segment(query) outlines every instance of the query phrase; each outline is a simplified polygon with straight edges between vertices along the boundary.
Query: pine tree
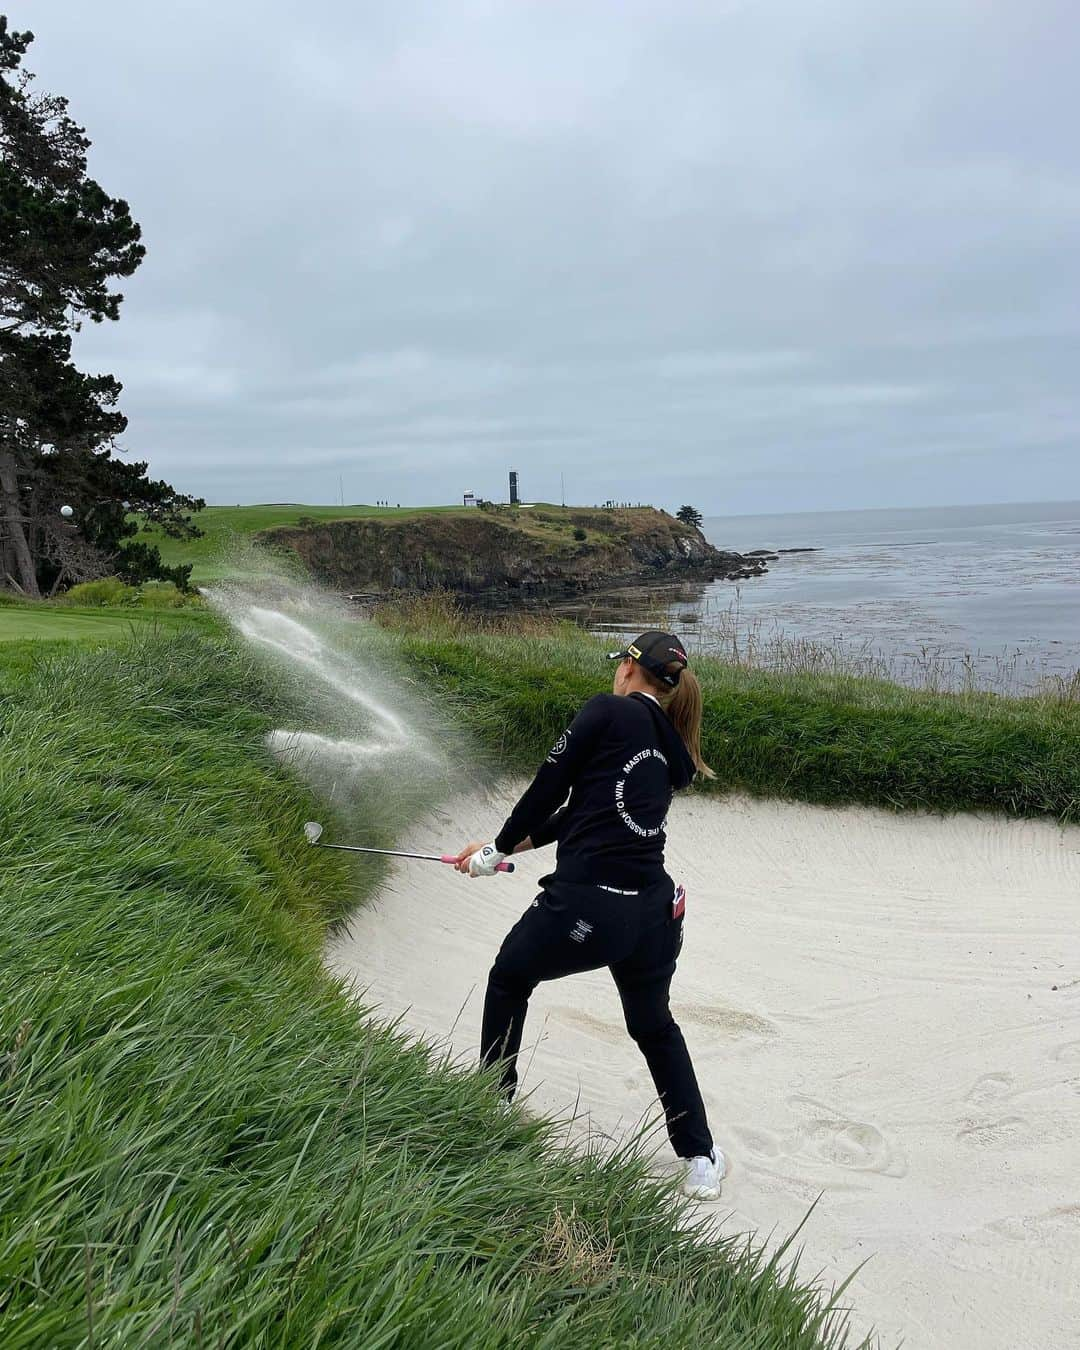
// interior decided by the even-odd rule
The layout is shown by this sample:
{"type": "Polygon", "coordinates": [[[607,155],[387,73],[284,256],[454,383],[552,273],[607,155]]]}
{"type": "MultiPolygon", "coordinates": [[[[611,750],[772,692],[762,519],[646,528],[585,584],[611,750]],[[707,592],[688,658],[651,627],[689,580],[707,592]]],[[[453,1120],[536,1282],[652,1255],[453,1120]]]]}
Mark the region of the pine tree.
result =
{"type": "MultiPolygon", "coordinates": [[[[33,34],[12,32],[5,17],[0,15],[0,517],[21,590],[36,597],[42,585],[123,564],[121,543],[137,531],[127,512],[149,505],[149,515],[174,534],[194,533],[188,514],[203,503],[145,478],[146,465],[116,460],[113,442],[127,424],[116,406],[121,387],[110,375],[85,376],[72,364],[70,335],[84,323],[118,319],[122,295],[111,287],[114,279],[132,275],[146,253],[126,202],[108,195],[87,173],[88,138],[67,113],[67,99],[37,91],[22,63],[33,34]],[[62,499],[76,506],[78,541],[56,514],[62,499]]],[[[139,545],[142,567],[154,566],[145,545],[139,545]]]]}

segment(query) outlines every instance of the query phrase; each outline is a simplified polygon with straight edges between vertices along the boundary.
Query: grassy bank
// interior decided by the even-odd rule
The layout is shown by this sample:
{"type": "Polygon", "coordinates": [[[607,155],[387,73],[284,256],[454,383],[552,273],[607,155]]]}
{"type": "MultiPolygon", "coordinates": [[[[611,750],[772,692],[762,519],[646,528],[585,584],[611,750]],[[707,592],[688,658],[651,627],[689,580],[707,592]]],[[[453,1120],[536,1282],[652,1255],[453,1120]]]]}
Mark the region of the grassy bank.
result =
{"type": "MultiPolygon", "coordinates": [[[[674,1206],[633,1159],[605,1161],[553,1152],[540,1125],[501,1113],[484,1080],[444,1064],[364,1017],[321,972],[317,956],[326,918],[350,887],[360,895],[376,875],[304,846],[299,827],[315,804],[260,748],[278,701],[255,667],[218,640],[190,631],[92,651],[76,646],[6,668],[0,649],[0,855],[4,959],[0,966],[0,1343],[7,1349],[106,1346],[414,1347],[647,1346],[815,1347],[828,1341],[815,1301],[733,1241],[710,1246],[677,1226],[674,1206]]],[[[581,667],[545,694],[548,719],[585,674],[581,667]]],[[[473,649],[452,642],[462,694],[473,649]]]]}
{"type": "Polygon", "coordinates": [[[230,556],[238,541],[242,543],[265,530],[297,525],[306,520],[319,522],[377,517],[398,518],[433,512],[460,511],[462,507],[384,508],[367,505],[319,506],[291,503],[256,505],[212,506],[194,515],[193,522],[202,532],[201,537],[189,540],[171,538],[155,527],[140,536],[157,545],[166,566],[193,563],[192,585],[203,585],[233,574],[230,556]]]}
{"type": "MultiPolygon", "coordinates": [[[[955,695],[916,691],[883,681],[840,675],[786,675],[754,671],[703,657],[693,661],[705,694],[704,752],[718,778],[709,788],[791,798],[824,804],[867,804],[900,809],[995,810],[1017,815],[1049,815],[1064,821],[1080,821],[1080,703],[1053,699],[1007,699],[988,694],[955,695]]],[[[396,635],[415,675],[438,690],[455,716],[488,746],[498,763],[531,771],[583,700],[608,685],[611,675],[601,643],[568,626],[493,624],[485,631],[474,619],[432,601],[387,611],[380,618],[396,635]]]]}

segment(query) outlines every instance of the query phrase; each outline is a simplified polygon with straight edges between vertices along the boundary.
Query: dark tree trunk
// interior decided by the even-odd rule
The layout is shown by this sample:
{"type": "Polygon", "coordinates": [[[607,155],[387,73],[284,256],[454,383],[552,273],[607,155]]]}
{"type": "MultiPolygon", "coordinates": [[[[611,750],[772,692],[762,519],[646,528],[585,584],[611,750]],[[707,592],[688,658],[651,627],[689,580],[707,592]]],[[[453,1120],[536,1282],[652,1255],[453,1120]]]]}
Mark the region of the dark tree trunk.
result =
{"type": "Polygon", "coordinates": [[[19,583],[26,594],[33,598],[41,598],[33,559],[23,526],[22,512],[15,461],[10,451],[0,450],[0,498],[2,502],[2,517],[15,560],[19,583]]]}

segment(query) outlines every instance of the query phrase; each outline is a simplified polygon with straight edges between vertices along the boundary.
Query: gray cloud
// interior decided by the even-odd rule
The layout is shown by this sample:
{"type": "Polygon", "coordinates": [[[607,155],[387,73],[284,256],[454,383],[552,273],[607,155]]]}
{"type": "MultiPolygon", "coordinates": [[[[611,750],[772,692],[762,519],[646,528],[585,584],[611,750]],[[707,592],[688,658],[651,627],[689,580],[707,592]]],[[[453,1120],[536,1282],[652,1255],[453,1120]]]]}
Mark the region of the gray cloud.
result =
{"type": "Polygon", "coordinates": [[[38,33],[32,61],[44,87],[66,93],[94,140],[93,169],[108,189],[128,197],[146,232],[149,260],[128,285],[122,322],[84,335],[82,359],[123,379],[131,448],[178,485],[217,501],[334,499],[340,473],[348,500],[446,501],[465,488],[498,494],[506,467],[517,467],[531,496],[556,497],[562,471],[573,499],[633,498],[731,512],[1080,496],[1078,349],[1080,183],[1074,134],[1080,103],[1072,66],[1080,19],[1067,0],[945,0],[876,7],[860,1],[528,0],[308,4],[146,6],[133,0],[60,1],[10,16],[38,33]]]}

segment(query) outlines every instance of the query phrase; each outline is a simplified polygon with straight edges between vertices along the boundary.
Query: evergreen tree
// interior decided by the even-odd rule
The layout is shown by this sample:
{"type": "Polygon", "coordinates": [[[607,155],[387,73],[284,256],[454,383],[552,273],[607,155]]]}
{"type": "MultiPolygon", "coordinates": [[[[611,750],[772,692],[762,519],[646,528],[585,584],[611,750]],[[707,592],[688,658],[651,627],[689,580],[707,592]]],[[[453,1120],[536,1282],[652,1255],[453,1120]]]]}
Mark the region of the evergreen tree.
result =
{"type": "Polygon", "coordinates": [[[128,518],[129,510],[144,510],[171,534],[194,534],[188,514],[203,503],[146,478],[146,464],[118,461],[113,454],[115,440],[127,423],[116,406],[121,387],[110,375],[85,376],[72,365],[70,336],[86,320],[117,319],[123,295],[110,288],[114,279],[133,274],[146,252],[126,201],[110,197],[87,173],[85,132],[68,116],[66,99],[37,91],[22,63],[33,34],[13,32],[0,15],[0,526],[23,592],[38,596],[41,586],[97,572],[136,563],[142,571],[160,574],[160,555],[144,544],[122,546],[138,529],[128,518]],[[75,527],[61,525],[57,510],[63,500],[76,507],[75,527]]]}
{"type": "Polygon", "coordinates": [[[676,518],[688,525],[696,529],[700,529],[703,522],[703,518],[701,512],[691,505],[682,505],[676,513],[676,518]]]}
{"type": "Polygon", "coordinates": [[[126,418],[115,407],[122,387],[113,377],[83,375],[70,361],[71,339],[65,334],[35,335],[0,333],[0,440],[19,467],[19,500],[23,532],[39,585],[53,587],[114,571],[135,582],[162,575],[185,587],[190,569],[163,570],[158,549],[145,543],[128,543],[138,532],[135,514],[175,535],[187,530],[188,513],[202,504],[173,490],[167,483],[148,479],[146,462],[120,460],[111,453],[112,443],[126,428],[126,418]],[[66,523],[58,512],[64,503],[74,506],[74,524],[66,523]]]}

